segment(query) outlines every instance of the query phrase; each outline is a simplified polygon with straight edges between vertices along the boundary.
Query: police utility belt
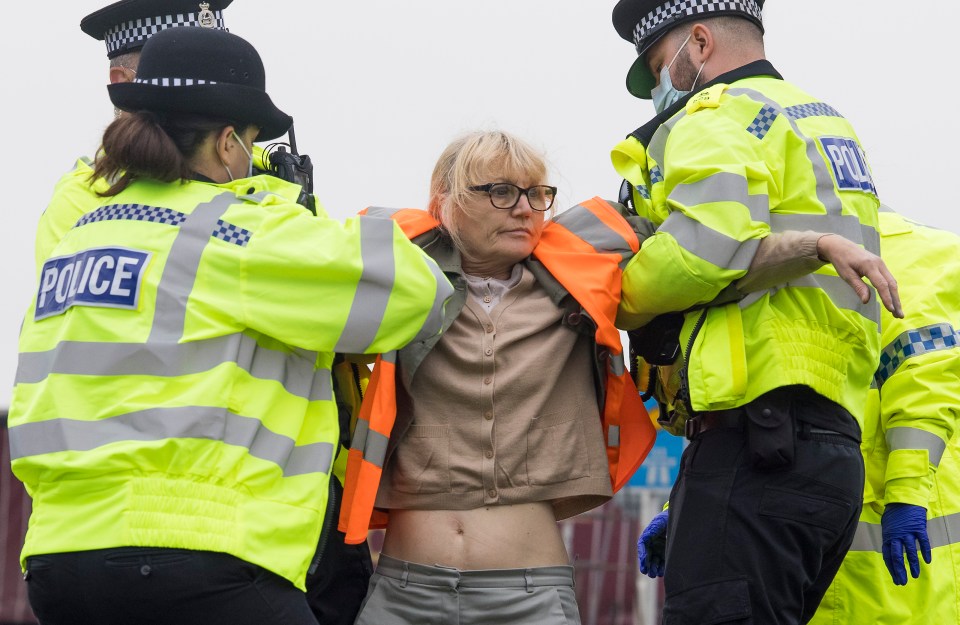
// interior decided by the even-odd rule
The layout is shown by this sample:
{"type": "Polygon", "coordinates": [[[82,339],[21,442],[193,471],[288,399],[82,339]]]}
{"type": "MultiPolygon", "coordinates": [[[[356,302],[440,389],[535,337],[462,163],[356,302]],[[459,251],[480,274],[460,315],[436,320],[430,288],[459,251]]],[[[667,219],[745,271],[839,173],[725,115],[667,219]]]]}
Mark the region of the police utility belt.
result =
{"type": "Polygon", "coordinates": [[[732,409],[696,413],[685,421],[685,437],[692,440],[707,431],[723,428],[736,428],[745,431],[750,464],[756,468],[767,470],[790,467],[794,460],[796,440],[812,440],[859,448],[860,436],[859,427],[852,415],[840,406],[804,386],[789,386],[776,389],[743,406],[732,409]]]}

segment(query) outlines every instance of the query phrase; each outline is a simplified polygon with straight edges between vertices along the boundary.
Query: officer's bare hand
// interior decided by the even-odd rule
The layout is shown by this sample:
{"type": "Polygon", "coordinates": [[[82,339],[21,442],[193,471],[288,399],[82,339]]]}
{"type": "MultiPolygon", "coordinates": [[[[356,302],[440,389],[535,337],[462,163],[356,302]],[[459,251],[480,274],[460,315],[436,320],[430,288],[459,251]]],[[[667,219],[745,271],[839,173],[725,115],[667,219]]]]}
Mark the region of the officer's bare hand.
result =
{"type": "Polygon", "coordinates": [[[827,233],[819,238],[817,244],[817,251],[820,258],[832,264],[840,277],[844,279],[854,290],[863,303],[869,302],[870,293],[869,287],[862,279],[867,278],[876,290],[885,308],[898,318],[904,318],[896,281],[881,258],[843,237],[827,233]]]}

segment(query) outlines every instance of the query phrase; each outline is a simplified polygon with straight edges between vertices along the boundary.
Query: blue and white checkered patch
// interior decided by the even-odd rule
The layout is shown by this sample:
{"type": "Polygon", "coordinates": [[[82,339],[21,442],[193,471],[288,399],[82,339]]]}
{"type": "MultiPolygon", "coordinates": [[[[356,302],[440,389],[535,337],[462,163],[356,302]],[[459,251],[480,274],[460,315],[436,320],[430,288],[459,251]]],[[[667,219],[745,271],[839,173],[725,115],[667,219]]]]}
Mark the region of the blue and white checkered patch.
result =
{"type": "Polygon", "coordinates": [[[115,204],[101,207],[84,215],[73,227],[79,227],[89,223],[116,220],[129,220],[146,221],[176,226],[182,224],[186,217],[184,213],[167,208],[149,206],[140,204],[115,204]]]}
{"type": "Polygon", "coordinates": [[[755,118],[747,128],[747,131],[762,140],[769,130],[778,115],[777,110],[768,104],[764,104],[755,118]]]}
{"type": "Polygon", "coordinates": [[[651,185],[653,185],[663,181],[664,177],[662,171],[659,166],[654,165],[650,170],[650,175],[651,185]]]}
{"type": "Polygon", "coordinates": [[[950,324],[936,324],[904,332],[892,342],[881,352],[880,365],[875,375],[877,387],[881,386],[897,369],[903,362],[911,357],[930,352],[954,348],[958,345],[958,335],[950,324]]]}
{"type": "Polygon", "coordinates": [[[793,119],[797,120],[816,116],[837,117],[842,118],[843,116],[831,106],[822,102],[815,102],[787,107],[784,112],[793,119]]]}
{"type": "Polygon", "coordinates": [[[223,221],[219,220],[212,234],[213,237],[241,247],[245,247],[252,236],[251,232],[245,229],[223,221]]]}

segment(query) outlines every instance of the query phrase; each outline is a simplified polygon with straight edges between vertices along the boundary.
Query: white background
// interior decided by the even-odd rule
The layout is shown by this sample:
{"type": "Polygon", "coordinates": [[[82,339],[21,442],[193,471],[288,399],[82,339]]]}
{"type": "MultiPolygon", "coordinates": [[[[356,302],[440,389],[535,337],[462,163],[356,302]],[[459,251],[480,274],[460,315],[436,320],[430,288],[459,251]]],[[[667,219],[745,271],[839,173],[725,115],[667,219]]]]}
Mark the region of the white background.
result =
{"type": "MultiPolygon", "coordinates": [[[[224,12],[228,29],[253,43],[265,61],[268,91],[277,105],[295,118],[298,145],[315,163],[316,191],[333,217],[345,218],[366,205],[423,207],[433,163],[445,145],[460,132],[501,127],[524,137],[547,153],[562,208],[594,195],[616,198],[620,182],[609,162],[610,147],[653,115],[651,103],[632,98],[624,88],[625,74],[634,57],[633,45],[619,39],[610,22],[614,0],[346,0],[237,0],[224,12]]],[[[954,151],[960,132],[956,95],[957,53],[948,26],[960,22],[960,2],[946,0],[909,3],[859,0],[768,0],[764,13],[768,57],[783,75],[852,119],[869,159],[882,200],[908,217],[960,232],[954,151]]],[[[59,178],[80,154],[92,155],[113,112],[105,88],[108,64],[104,44],[83,34],[78,25],[83,16],[103,6],[104,0],[55,0],[51,2],[5,2],[0,47],[4,61],[2,107],[5,144],[2,154],[4,227],[0,229],[0,261],[3,267],[0,318],[0,407],[8,405],[14,377],[20,319],[34,288],[33,243],[36,222],[59,178]]]]}

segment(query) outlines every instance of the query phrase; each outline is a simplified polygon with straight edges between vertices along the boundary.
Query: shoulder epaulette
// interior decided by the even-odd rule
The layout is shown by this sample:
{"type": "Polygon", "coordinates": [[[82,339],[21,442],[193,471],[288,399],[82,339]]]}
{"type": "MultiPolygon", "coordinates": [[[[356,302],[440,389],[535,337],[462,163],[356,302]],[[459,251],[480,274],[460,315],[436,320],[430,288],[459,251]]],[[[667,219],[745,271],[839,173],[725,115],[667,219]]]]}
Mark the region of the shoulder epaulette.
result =
{"type": "Polygon", "coordinates": [[[717,108],[720,104],[720,99],[724,91],[728,88],[729,84],[716,84],[702,91],[691,97],[686,106],[686,112],[688,115],[705,108],[717,108]]]}

